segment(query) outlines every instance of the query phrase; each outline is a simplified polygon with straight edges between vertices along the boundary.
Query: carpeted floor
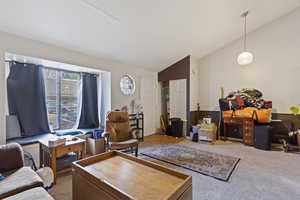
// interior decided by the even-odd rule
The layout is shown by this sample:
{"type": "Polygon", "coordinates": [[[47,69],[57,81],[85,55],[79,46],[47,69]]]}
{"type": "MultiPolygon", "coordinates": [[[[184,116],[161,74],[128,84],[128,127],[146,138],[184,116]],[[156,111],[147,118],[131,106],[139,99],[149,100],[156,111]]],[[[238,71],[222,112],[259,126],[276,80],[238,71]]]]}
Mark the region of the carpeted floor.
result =
{"type": "MultiPolygon", "coordinates": [[[[275,151],[263,151],[238,143],[219,145],[200,144],[187,141],[182,141],[186,146],[197,148],[202,150],[242,158],[228,183],[185,169],[144,156],[139,157],[191,174],[193,177],[193,199],[196,200],[282,200],[293,200],[300,199],[300,155],[275,151]]],[[[57,200],[71,200],[71,193],[72,185],[71,174],[58,177],[57,184],[49,193],[57,200]]],[[[148,147],[170,142],[172,143],[181,141],[165,136],[151,136],[142,143],[140,150],[141,152],[148,147]]]]}

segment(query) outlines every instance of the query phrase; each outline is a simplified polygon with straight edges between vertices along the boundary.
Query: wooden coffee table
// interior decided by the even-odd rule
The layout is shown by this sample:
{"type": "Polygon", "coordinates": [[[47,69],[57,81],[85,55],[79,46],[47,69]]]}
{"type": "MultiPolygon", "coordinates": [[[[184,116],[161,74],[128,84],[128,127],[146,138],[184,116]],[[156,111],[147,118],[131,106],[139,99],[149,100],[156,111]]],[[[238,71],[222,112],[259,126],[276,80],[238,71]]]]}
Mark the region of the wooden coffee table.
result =
{"type": "Polygon", "coordinates": [[[77,154],[77,160],[85,157],[85,152],[86,146],[85,148],[86,143],[85,140],[78,138],[75,140],[65,141],[67,142],[63,145],[58,146],[54,147],[50,147],[48,141],[49,143],[49,138],[45,139],[39,140],[40,150],[40,167],[44,166],[48,166],[53,170],[54,176],[54,183],[55,185],[56,181],[57,174],[59,174],[71,171],[72,169],[71,167],[58,171],[57,170],[57,158],[61,156],[65,155],[71,152],[73,152],[77,154]]]}
{"type": "Polygon", "coordinates": [[[127,200],[192,200],[192,178],[191,176],[175,170],[147,161],[116,151],[112,151],[87,158],[81,160],[73,163],[73,175],[72,184],[73,200],[127,200]]]}

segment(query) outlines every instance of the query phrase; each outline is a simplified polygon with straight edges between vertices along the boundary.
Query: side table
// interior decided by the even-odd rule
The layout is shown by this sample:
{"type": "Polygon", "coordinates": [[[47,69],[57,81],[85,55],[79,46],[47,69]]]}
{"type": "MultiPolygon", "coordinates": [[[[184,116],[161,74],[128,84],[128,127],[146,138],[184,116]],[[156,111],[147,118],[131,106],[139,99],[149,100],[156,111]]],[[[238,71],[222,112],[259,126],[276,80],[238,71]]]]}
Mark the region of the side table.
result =
{"type": "Polygon", "coordinates": [[[39,140],[40,150],[40,166],[48,166],[53,170],[54,178],[54,184],[56,184],[56,180],[57,174],[59,174],[71,171],[71,167],[58,171],[57,170],[57,158],[59,157],[67,154],[73,152],[77,154],[77,160],[85,157],[86,141],[82,139],[78,138],[75,140],[67,140],[65,144],[53,147],[49,146],[49,139],[45,139],[39,140]]]}

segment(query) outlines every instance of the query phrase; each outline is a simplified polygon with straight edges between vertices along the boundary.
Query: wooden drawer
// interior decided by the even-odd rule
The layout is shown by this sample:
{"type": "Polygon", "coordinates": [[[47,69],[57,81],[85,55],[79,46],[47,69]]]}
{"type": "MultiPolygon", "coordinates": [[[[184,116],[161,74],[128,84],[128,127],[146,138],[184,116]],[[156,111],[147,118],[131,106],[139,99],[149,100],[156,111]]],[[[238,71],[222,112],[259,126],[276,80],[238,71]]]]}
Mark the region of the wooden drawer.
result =
{"type": "Polygon", "coordinates": [[[71,152],[78,152],[83,150],[83,144],[79,143],[79,144],[70,145],[59,147],[56,149],[56,153],[57,157],[64,155],[71,152]]]}
{"type": "Polygon", "coordinates": [[[245,131],[244,134],[243,141],[244,139],[244,144],[249,145],[253,145],[253,130],[247,130],[249,131],[245,131]]]}
{"type": "Polygon", "coordinates": [[[244,121],[242,119],[238,118],[224,118],[224,123],[235,124],[240,124],[244,121]]]}

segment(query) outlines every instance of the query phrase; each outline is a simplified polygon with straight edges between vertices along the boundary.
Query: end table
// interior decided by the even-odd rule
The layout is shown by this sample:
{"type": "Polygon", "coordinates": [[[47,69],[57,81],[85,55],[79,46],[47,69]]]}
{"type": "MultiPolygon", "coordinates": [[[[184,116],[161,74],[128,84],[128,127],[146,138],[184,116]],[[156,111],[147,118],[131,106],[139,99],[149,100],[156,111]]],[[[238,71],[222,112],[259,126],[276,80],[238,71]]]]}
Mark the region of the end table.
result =
{"type": "Polygon", "coordinates": [[[40,150],[40,166],[48,166],[53,170],[54,176],[54,184],[56,184],[56,180],[57,174],[59,174],[71,171],[71,167],[58,171],[57,170],[57,158],[61,156],[65,155],[71,152],[73,152],[77,154],[77,160],[85,157],[86,141],[82,139],[78,138],[75,139],[77,140],[67,140],[65,144],[53,147],[49,146],[49,139],[45,139],[39,140],[40,150]]]}

